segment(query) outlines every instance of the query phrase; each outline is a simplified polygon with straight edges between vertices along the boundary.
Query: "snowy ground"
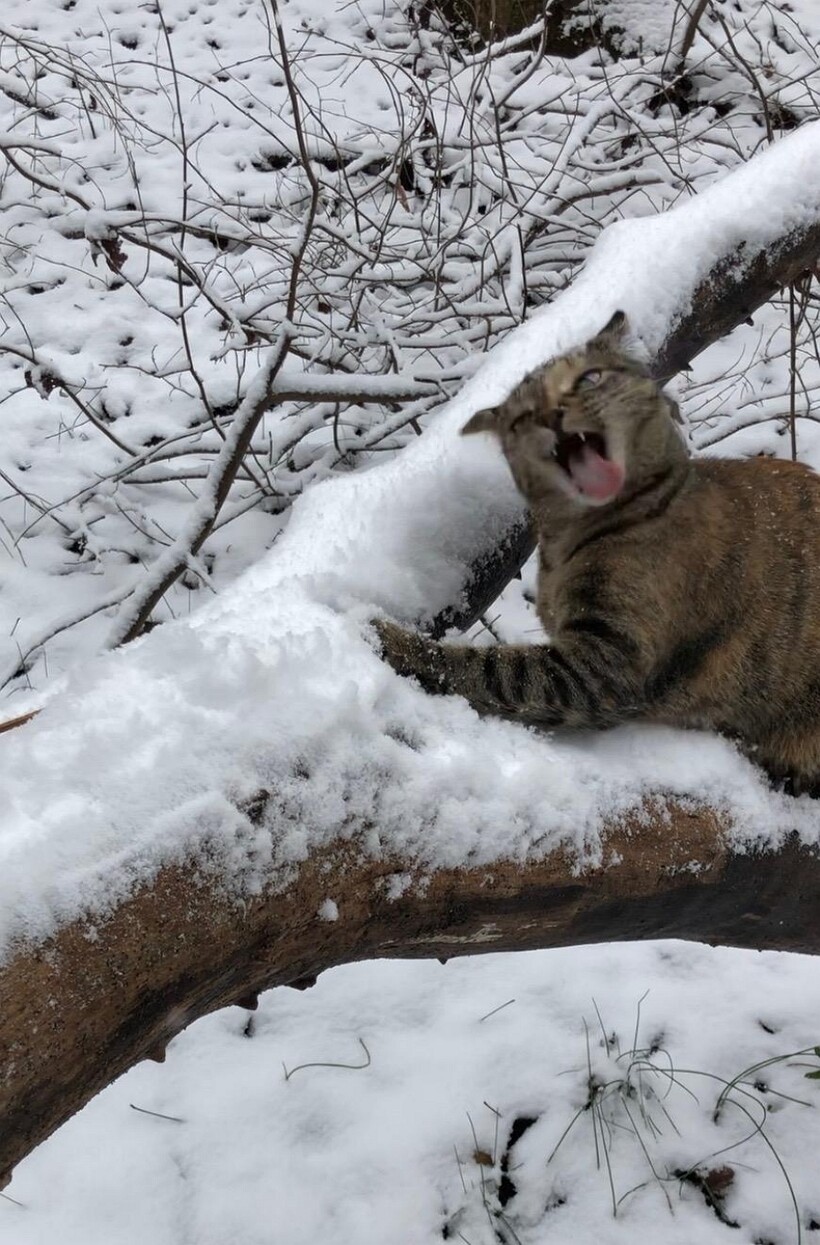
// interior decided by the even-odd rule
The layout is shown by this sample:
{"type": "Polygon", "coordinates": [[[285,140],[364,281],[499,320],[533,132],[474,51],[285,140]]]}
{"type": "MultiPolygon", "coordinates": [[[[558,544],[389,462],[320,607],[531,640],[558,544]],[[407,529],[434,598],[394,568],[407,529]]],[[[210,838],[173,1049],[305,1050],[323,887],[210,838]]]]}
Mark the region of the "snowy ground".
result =
{"type": "MultiPolygon", "coordinates": [[[[278,546],[216,602],[124,652],[78,668],[112,629],[110,610],[37,645],[59,619],[111,602],[113,607],[178,530],[218,439],[213,427],[194,443],[185,480],[140,476],[119,487],[120,452],[41,371],[4,359],[3,466],[11,482],[0,504],[4,555],[0,615],[10,713],[62,686],[40,720],[1,741],[6,814],[0,827],[0,945],[22,931],[41,935],[93,893],[104,902],[133,881],[214,828],[241,885],[259,885],[247,867],[298,859],[338,825],[339,807],[375,809],[394,846],[434,861],[527,854],[535,833],[594,856],[599,824],[655,788],[724,804],[746,837],[757,826],[773,836],[798,823],[807,839],[818,835],[815,805],[776,798],[727,743],[707,736],[629,729],[581,743],[540,740],[505,723],[479,723],[462,703],[433,704],[384,668],[360,636],[374,603],[408,617],[447,600],[478,521],[502,525],[517,505],[490,447],[466,446],[453,435],[475,404],[593,325],[594,268],[564,300],[564,322],[529,320],[402,463],[314,489],[336,454],[325,412],[312,432],[290,525],[276,507],[236,508],[212,547],[214,562],[179,587],[164,616],[185,612],[209,576],[222,589],[276,537],[278,546]],[[280,832],[252,841],[226,801],[263,783],[282,791],[287,821],[313,825],[314,837],[280,832]],[[440,541],[442,480],[452,491],[447,541],[440,541]],[[312,782],[287,781],[308,757],[312,782]],[[109,891],[93,892],[102,867],[109,891]]],[[[788,1060],[753,1075],[712,1122],[720,1085],[759,1061],[814,1046],[820,967],[802,958],[665,945],[606,947],[428,965],[361,965],[329,972],[311,993],[272,992],[253,1019],[234,1008],[198,1023],[172,1045],[166,1066],[140,1065],[26,1160],[0,1203],[1,1245],[298,1243],[531,1242],[791,1242],[820,1229],[816,1084],[788,1060]],[[516,1119],[536,1119],[507,1157],[507,1186],[499,1169],[516,1119]],[[311,1061],[369,1064],[366,1068],[283,1068],[311,1061]],[[561,1140],[589,1096],[590,1071],[602,1089],[561,1140]],[[726,1195],[708,1207],[704,1179],[726,1195]]],[[[106,395],[105,428],[138,447],[170,442],[201,409],[190,375],[176,383],[179,342],[168,327],[178,290],[160,264],[123,286],[88,244],[100,241],[100,217],[71,221],[7,176],[3,344],[23,350],[34,327],[38,358],[75,382],[83,402],[106,395]]],[[[787,310],[780,304],[707,353],[679,389],[695,446],[716,452],[788,454],[787,310]]],[[[252,160],[259,131],[235,118],[241,80],[250,98],[283,89],[257,45],[263,27],[253,6],[238,0],[213,49],[209,5],[166,5],[178,58],[214,84],[225,63],[242,68],[225,86],[220,128],[202,136],[223,195],[274,197],[252,160]]],[[[154,62],[165,46],[150,11],[39,2],[25,9],[37,36],[78,40],[97,70],[109,55],[132,103],[171,133],[175,101],[154,62]],[[130,54],[150,45],[150,71],[130,54]]],[[[669,219],[639,233],[627,222],[606,239],[595,260],[647,341],[675,302],[674,280],[700,263],[669,219]]],[[[711,116],[705,143],[684,145],[672,173],[659,120],[653,188],[619,204],[616,215],[639,215],[687,196],[766,141],[750,107],[731,149],[711,116]]],[[[97,136],[82,82],[49,116],[27,110],[37,134],[55,142],[73,109],[85,119],[63,183],[83,195],[102,190],[107,211],[127,210],[121,148],[97,136]],[[89,186],[71,160],[99,154],[89,186]]],[[[315,33],[323,5],[288,5],[288,20],[312,39],[365,38],[382,5],[343,6],[315,33]]],[[[198,356],[213,402],[241,396],[242,376],[209,357],[226,344],[217,322],[192,306],[198,356]]],[[[820,165],[797,135],[799,159],[770,178],[784,214],[814,211],[820,165]]],[[[811,409],[820,374],[810,335],[802,336],[797,401],[799,455],[820,468],[820,442],[811,409]]],[[[213,279],[236,313],[259,313],[269,272],[226,259],[213,279]]],[[[161,216],[179,212],[179,149],[157,143],[147,207],[161,216]]],[[[285,490],[287,431],[306,411],[292,407],[256,447],[276,490],[285,490]]],[[[491,621],[503,637],[533,635],[526,574],[491,621]]],[[[776,71],[812,72],[805,48],[780,29],[771,44],[776,71]]],[[[753,176],[740,197],[712,200],[723,230],[737,229],[762,182],[753,176]]],[[[338,117],[358,98],[360,123],[376,117],[375,89],[352,86],[338,117]]],[[[560,288],[593,238],[566,263],[542,271],[560,288]]],[[[800,115],[807,87],[799,84],[780,94],[800,115]]],[[[68,89],[54,67],[35,89],[68,89]]],[[[207,270],[214,260],[200,238],[192,250],[207,270]]],[[[408,53],[389,20],[380,33],[408,53]]],[[[39,169],[54,177],[57,162],[41,152],[39,169]]],[[[739,73],[708,88],[738,90],[739,73]]],[[[783,221],[759,219],[758,237],[783,221]]],[[[313,62],[328,67],[329,42],[313,62]]],[[[191,89],[192,121],[203,98],[191,89]]]]}
{"type": "Polygon", "coordinates": [[[436,1245],[444,1239],[477,1245],[632,1244],[708,1245],[812,1242],[820,1228],[820,1084],[804,1075],[820,1066],[810,1048],[816,1043],[820,977],[814,959],[664,943],[594,947],[433,963],[368,963],[328,971],[311,991],[270,991],[254,1015],[233,1007],[199,1022],[172,1043],[164,1066],[143,1063],[112,1086],[20,1166],[7,1193],[23,1204],[0,1203],[0,1240],[6,1245],[305,1245],[436,1245]],[[708,1206],[699,1177],[713,1180],[721,1218],[708,1206]],[[712,1117],[722,1089],[746,1071],[717,1118],[712,1117]],[[535,1121],[510,1150],[510,1135],[527,1120],[535,1121]],[[581,1111],[590,1098],[590,1074],[598,1088],[594,1110],[581,1111]]]}

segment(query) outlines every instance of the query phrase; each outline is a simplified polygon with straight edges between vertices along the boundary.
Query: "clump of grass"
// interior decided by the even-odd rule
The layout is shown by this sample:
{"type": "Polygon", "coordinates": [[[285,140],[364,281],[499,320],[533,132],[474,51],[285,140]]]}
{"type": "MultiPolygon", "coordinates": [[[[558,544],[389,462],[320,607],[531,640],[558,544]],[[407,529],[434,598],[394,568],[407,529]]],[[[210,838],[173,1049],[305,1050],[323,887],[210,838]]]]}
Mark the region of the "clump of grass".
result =
{"type": "MultiPolygon", "coordinates": [[[[748,1067],[729,1080],[707,1070],[677,1067],[659,1038],[644,1046],[639,1043],[640,1014],[645,995],[638,1001],[632,1046],[621,1052],[616,1034],[608,1035],[596,1004],[595,1009],[604,1048],[610,1057],[610,1075],[593,1068],[588,1025],[584,1022],[586,1045],[586,1098],[565,1128],[546,1162],[551,1162],[576,1124],[588,1113],[591,1119],[597,1169],[606,1171],[614,1217],[627,1197],[655,1181],[672,1212],[669,1184],[690,1185],[700,1189],[708,1205],[727,1226],[740,1226],[726,1214],[723,1201],[734,1178],[733,1168],[710,1166],[715,1160],[757,1139],[765,1146],[785,1181],[794,1212],[797,1245],[802,1245],[801,1216],[793,1184],[777,1150],[766,1131],[767,1108],[758,1095],[762,1088],[766,1093],[777,1092],[750,1079],[766,1067],[811,1055],[820,1061],[820,1045],[770,1058],[748,1067]],[[747,1119],[751,1128],[738,1139],[684,1168],[663,1169],[654,1151],[666,1125],[681,1136],[668,1105],[674,1090],[699,1100],[686,1081],[696,1078],[718,1083],[721,1087],[711,1117],[715,1124],[729,1105],[747,1119]],[[646,1180],[618,1194],[613,1167],[613,1139],[616,1131],[632,1136],[650,1171],[646,1180]]],[[[811,1063],[807,1078],[820,1080],[820,1069],[811,1063]]],[[[777,1095],[802,1106],[811,1106],[807,1101],[783,1094],[777,1095]]]]}
{"type": "MultiPolygon", "coordinates": [[[[641,1010],[646,994],[637,1002],[633,1034],[624,1049],[616,1032],[608,1030],[594,1000],[599,1054],[589,1024],[584,1020],[585,1063],[565,1074],[582,1073],[584,1077],[582,1099],[544,1161],[552,1165],[570,1136],[588,1119],[595,1165],[606,1181],[613,1217],[617,1217],[627,1199],[653,1184],[660,1191],[671,1215],[674,1211],[673,1192],[689,1188],[697,1191],[724,1226],[740,1229],[741,1225],[727,1210],[726,1201],[736,1186],[737,1163],[726,1162],[726,1156],[755,1142],[762,1144],[786,1185],[794,1213],[796,1245],[802,1245],[803,1233],[796,1193],[786,1167],[766,1129],[768,1105],[760,1096],[772,1094],[801,1106],[812,1106],[808,1101],[773,1089],[759,1077],[762,1070],[781,1063],[807,1067],[806,1079],[820,1080],[820,1045],[760,1060],[729,1079],[703,1069],[678,1067],[664,1044],[663,1034],[641,1041],[641,1010]],[[676,1116],[682,1095],[700,1106],[700,1100],[692,1086],[700,1081],[719,1092],[709,1115],[715,1125],[727,1110],[735,1111],[747,1125],[741,1136],[699,1158],[694,1164],[670,1162],[668,1137],[685,1138],[676,1116]],[[616,1140],[637,1146],[647,1177],[625,1188],[618,1178],[616,1140]]],[[[504,1152],[499,1152],[499,1132],[503,1119],[501,1112],[485,1103],[492,1116],[492,1143],[480,1144],[477,1130],[470,1116],[476,1179],[470,1179],[471,1165],[456,1155],[466,1204],[446,1221],[444,1236],[477,1245],[485,1241],[519,1245],[513,1201],[518,1190],[512,1178],[511,1151],[522,1135],[538,1119],[537,1113],[512,1120],[504,1152]]]]}

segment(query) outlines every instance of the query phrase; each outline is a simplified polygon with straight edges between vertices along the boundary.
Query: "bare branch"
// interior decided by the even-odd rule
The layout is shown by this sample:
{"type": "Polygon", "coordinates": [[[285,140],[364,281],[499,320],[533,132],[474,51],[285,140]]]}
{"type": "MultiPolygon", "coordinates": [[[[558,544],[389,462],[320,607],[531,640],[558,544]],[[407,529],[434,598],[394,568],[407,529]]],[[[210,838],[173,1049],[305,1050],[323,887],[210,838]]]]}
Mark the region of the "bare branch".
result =
{"type": "Polygon", "coordinates": [[[142,579],[129,595],[126,607],[121,611],[108,638],[107,647],[114,647],[135,638],[141,633],[155,606],[200,550],[220,512],[261,419],[272,403],[270,386],[288,352],[288,336],[284,332],[276,345],[271,348],[265,364],[254,379],[235,417],[221,449],[209,471],[201,492],[184,528],[171,547],[158,558],[149,575],[142,579]]]}

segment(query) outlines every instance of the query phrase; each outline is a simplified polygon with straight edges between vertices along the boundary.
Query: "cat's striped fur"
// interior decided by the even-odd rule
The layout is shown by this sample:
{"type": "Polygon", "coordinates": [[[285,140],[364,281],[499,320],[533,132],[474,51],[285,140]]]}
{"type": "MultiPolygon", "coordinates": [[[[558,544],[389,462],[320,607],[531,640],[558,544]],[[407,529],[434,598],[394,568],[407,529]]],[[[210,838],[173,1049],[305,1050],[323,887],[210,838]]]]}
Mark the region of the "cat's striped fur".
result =
{"type": "Polygon", "coordinates": [[[718,730],[734,738],[775,777],[797,791],[820,789],[820,477],[802,465],[761,458],[746,460],[691,459],[676,427],[676,408],[639,366],[624,356],[619,345],[624,318],[619,315],[586,347],[529,376],[500,407],[474,415],[464,432],[489,431],[498,437],[516,482],[531,507],[539,544],[538,613],[551,642],[483,648],[438,643],[388,622],[376,623],[386,659],[402,674],[415,676],[429,691],[460,694],[480,710],[547,727],[601,728],[634,719],[718,730]],[[558,443],[574,446],[576,475],[583,476],[582,454],[589,455],[591,486],[606,497],[585,498],[553,454],[558,443]],[[602,453],[585,450],[579,434],[591,437],[602,453]]]}

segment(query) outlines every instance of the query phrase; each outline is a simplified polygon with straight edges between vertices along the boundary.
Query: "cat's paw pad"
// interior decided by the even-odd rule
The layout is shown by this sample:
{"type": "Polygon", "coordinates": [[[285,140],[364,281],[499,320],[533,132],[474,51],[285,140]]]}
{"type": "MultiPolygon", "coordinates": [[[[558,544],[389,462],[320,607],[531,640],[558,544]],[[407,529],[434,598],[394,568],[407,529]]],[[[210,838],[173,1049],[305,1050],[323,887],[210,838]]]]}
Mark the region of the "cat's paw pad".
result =
{"type": "Polygon", "coordinates": [[[408,630],[389,620],[380,618],[372,620],[371,625],[377,637],[382,658],[400,675],[416,678],[427,691],[440,691],[442,674],[440,669],[439,648],[437,644],[420,633],[408,630]]]}

